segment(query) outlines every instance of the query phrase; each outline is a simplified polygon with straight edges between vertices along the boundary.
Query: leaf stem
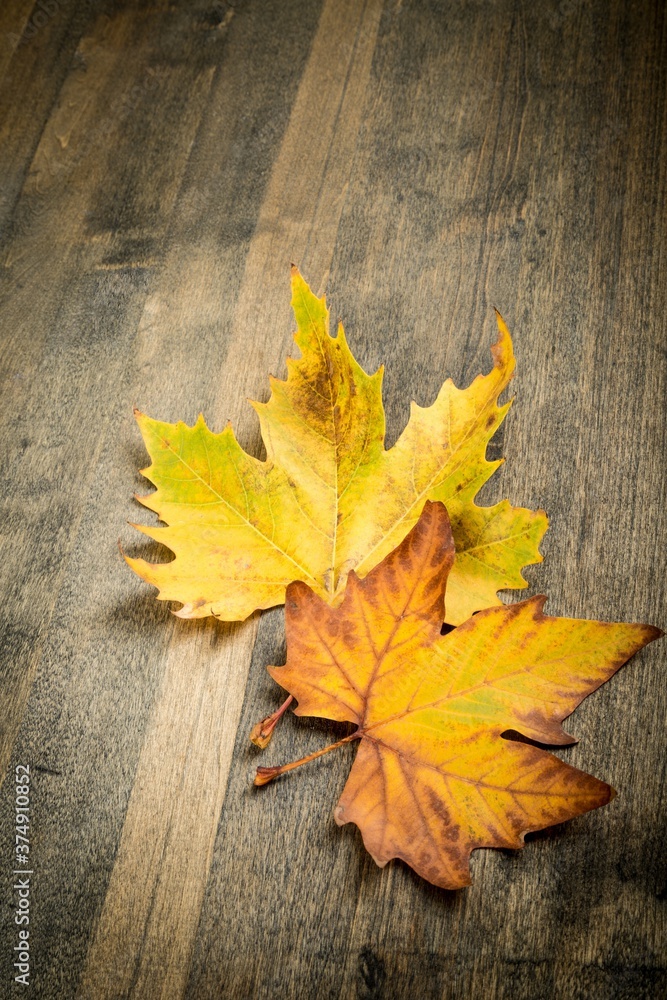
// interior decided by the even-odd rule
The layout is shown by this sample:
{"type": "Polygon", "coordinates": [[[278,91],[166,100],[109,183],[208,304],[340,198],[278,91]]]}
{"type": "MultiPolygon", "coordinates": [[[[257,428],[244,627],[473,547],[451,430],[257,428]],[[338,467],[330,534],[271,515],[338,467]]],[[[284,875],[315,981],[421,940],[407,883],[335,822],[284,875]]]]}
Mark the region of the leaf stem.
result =
{"type": "Polygon", "coordinates": [[[281,706],[273,713],[254,726],[250,734],[250,740],[257,746],[263,749],[267,746],[280,719],[294,699],[292,695],[289,695],[281,706]]]}
{"type": "Polygon", "coordinates": [[[254,781],[255,786],[262,786],[269,783],[280,775],[318,758],[343,745],[361,737],[361,731],[357,730],[356,732],[320,750],[314,752],[296,761],[284,765],[269,767],[258,766],[256,770],[256,775],[254,781]]]}

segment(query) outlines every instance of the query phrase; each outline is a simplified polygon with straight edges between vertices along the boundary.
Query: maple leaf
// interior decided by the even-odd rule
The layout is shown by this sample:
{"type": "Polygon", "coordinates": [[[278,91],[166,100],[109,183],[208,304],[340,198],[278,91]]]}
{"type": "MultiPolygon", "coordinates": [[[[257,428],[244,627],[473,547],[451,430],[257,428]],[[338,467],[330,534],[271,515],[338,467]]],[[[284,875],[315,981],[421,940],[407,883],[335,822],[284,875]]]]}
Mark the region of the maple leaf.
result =
{"type": "Polygon", "coordinates": [[[229,424],[219,435],[210,431],[201,415],[194,425],[162,423],[137,412],[137,418],[152,464],[142,472],[158,490],[138,499],[169,527],[134,526],[173,551],[175,560],[155,565],[138,558],[126,560],[143,579],[159,588],[159,599],[181,601],[180,617],[193,618],[212,614],[224,620],[244,619],[254,610],[282,603],[288,583],[302,580],[333,605],[341,600],[350,569],[363,576],[403,539],[416,522],[427,499],[447,502],[458,555],[450,583],[447,620],[456,625],[480,608],[499,604],[498,589],[528,586],[520,573],[524,565],[540,561],[539,544],[548,524],[544,512],[511,507],[506,499],[489,508],[475,506],[474,496],[502,462],[485,460],[486,445],[504,418],[511,403],[498,406],[498,397],[512,377],[515,365],[510,334],[498,315],[499,341],[493,346],[494,368],[461,391],[447,379],[432,406],[422,408],[413,403],[409,423],[392,449],[384,450],[385,420],[382,402],[382,368],[369,377],[352,357],[341,325],[332,338],[325,299],[316,297],[293,267],[292,303],[297,323],[295,340],[302,357],[287,360],[287,380],[270,379],[272,393],[268,403],[251,403],[258,412],[267,459],[260,462],[240,448],[229,424]]]}
{"type": "MultiPolygon", "coordinates": [[[[482,611],[446,635],[440,635],[446,582],[454,559],[454,546],[446,509],[441,503],[427,503],[418,523],[398,547],[363,579],[350,572],[343,604],[334,609],[303,582],[292,583],[287,589],[286,612],[288,655],[286,666],[269,668],[271,675],[299,701],[295,713],[357,724],[357,732],[303,760],[310,760],[346,742],[360,739],[357,755],[334,815],[339,825],[354,821],[360,829],[366,847],[380,866],[399,857],[437,886],[453,889],[470,884],[469,856],[478,847],[520,848],[526,833],[564,821],[609,802],[615,793],[610,786],[532,745],[501,738],[508,729],[541,743],[563,745],[577,742],[563,731],[562,721],[637,650],[663,633],[642,624],[617,624],[544,616],[544,597],[482,611]]],[[[263,784],[303,762],[258,770],[256,784],[263,784]]]]}

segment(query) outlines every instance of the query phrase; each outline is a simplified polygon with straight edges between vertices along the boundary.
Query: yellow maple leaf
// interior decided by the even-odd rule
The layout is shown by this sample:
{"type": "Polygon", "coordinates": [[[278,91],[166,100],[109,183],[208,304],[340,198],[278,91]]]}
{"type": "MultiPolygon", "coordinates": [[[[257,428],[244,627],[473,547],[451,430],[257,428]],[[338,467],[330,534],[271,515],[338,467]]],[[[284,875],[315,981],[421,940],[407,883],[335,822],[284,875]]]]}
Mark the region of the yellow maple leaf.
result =
{"type": "Polygon", "coordinates": [[[229,424],[220,434],[210,431],[201,415],[194,426],[159,422],[137,412],[137,418],[152,464],[142,472],[158,489],[139,499],[169,527],[135,526],[143,533],[167,546],[175,555],[173,562],[153,564],[139,558],[126,558],[130,566],[145,580],[159,588],[159,599],[181,602],[180,617],[216,616],[224,620],[242,620],[255,610],[283,603],[287,584],[300,579],[333,605],[340,602],[350,569],[364,576],[399,544],[418,520],[426,500],[445,502],[451,519],[457,552],[448,595],[448,622],[458,625],[478,609],[499,604],[498,589],[526,586],[521,567],[540,561],[539,544],[548,524],[544,512],[511,507],[506,500],[487,508],[475,505],[474,496],[501,463],[485,460],[486,446],[507,413],[510,403],[498,406],[498,398],[511,379],[515,365],[510,334],[498,314],[499,341],[492,347],[494,367],[462,390],[447,379],[432,406],[422,408],[413,403],[410,420],[394,447],[384,450],[385,422],[382,400],[382,369],[368,377],[351,354],[341,325],[332,338],[325,299],[314,295],[295,267],[292,271],[292,303],[297,323],[295,340],[302,357],[287,360],[288,378],[284,381],[271,377],[271,397],[267,403],[255,403],[268,458],[261,462],[241,449],[229,424]]]}

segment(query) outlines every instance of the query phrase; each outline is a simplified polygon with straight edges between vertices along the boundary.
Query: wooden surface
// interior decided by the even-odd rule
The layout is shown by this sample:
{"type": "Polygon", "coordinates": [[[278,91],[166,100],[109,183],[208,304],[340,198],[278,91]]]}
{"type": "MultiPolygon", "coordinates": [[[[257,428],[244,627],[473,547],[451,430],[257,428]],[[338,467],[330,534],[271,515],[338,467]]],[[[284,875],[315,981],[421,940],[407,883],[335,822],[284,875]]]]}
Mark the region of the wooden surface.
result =
{"type": "MultiPolygon", "coordinates": [[[[43,998],[350,998],[514,1000],[629,1000],[667,996],[664,736],[665,704],[664,644],[651,646],[578,710],[567,726],[582,742],[561,756],[612,783],[620,794],[609,807],[533,837],[522,852],[480,851],[473,856],[474,886],[458,893],[436,890],[398,862],[378,870],[353,827],[337,828],[331,814],[355,752],[348,748],[262,790],[250,787],[258,755],[246,737],[252,724],[277,705],[280,694],[264,669],[285,655],[281,608],[236,625],[177,620],[123,564],[116,539],[132,552],[149,551],[125,520],[151,520],[132,500],[145,460],[131,405],[162,419],[193,421],[200,409],[216,430],[230,417],[245,448],[260,454],[258,422],[245,397],[267,399],[269,371],[281,375],[290,346],[289,263],[293,259],[345,323],[351,346],[368,371],[383,361],[390,442],[407,420],[409,399],[430,403],[447,373],[461,385],[489,366],[496,305],[513,330],[518,363],[515,406],[489,451],[508,458],[482,497],[548,509],[551,519],[543,564],[527,571],[533,592],[546,592],[550,613],[665,624],[665,402],[667,287],[667,23],[661,0],[477,0],[285,0],[98,2],[6,0],[0,11],[0,227],[2,346],[2,661],[0,855],[3,859],[0,996],[13,996],[14,893],[11,872],[14,766],[32,767],[32,994],[43,998]]],[[[262,762],[286,761],[332,740],[336,726],[288,718],[262,762]]]]}

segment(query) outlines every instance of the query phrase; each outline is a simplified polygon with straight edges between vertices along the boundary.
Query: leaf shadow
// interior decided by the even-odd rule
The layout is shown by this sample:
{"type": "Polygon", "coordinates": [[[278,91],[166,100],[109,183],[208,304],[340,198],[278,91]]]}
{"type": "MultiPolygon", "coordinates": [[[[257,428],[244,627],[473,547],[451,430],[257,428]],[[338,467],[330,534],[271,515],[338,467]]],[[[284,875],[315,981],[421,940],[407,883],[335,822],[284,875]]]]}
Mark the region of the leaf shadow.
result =
{"type": "Polygon", "coordinates": [[[117,633],[136,639],[138,635],[144,637],[148,634],[157,636],[161,647],[167,640],[166,636],[177,631],[183,636],[213,629],[212,645],[234,636],[246,623],[242,621],[238,622],[225,622],[210,616],[203,618],[187,619],[179,618],[173,614],[173,602],[157,600],[153,592],[138,595],[130,595],[109,607],[106,612],[100,619],[117,633]],[[165,625],[171,626],[171,631],[165,632],[165,625]]]}
{"type": "Polygon", "coordinates": [[[359,828],[353,823],[348,823],[339,828],[339,835],[347,839],[349,844],[356,852],[360,878],[369,893],[382,893],[382,882],[389,878],[401,880],[423,900],[430,900],[446,910],[452,910],[463,903],[465,893],[465,889],[446,889],[433,884],[421,876],[400,858],[391,859],[383,868],[378,866],[366,849],[359,828]]]}
{"type": "Polygon", "coordinates": [[[567,822],[558,824],[539,830],[526,833],[524,840],[525,843],[555,839],[559,838],[565,834],[571,824],[571,820],[569,824],[567,822]]]}
{"type": "Polygon", "coordinates": [[[563,750],[575,745],[578,741],[575,737],[571,737],[571,742],[567,743],[554,743],[542,742],[526,736],[518,731],[513,729],[508,729],[501,733],[501,738],[511,742],[516,742],[531,746],[544,750],[563,750]]]}
{"type": "MultiPolygon", "coordinates": [[[[165,544],[152,540],[148,540],[133,528],[129,543],[120,545],[122,555],[132,558],[139,558],[153,564],[165,564],[173,561],[175,556],[172,550],[165,544]]],[[[163,522],[158,522],[158,526],[162,526],[163,522]]],[[[155,526],[155,518],[151,526],[155,526]]],[[[146,509],[142,507],[142,512],[146,509]]]]}
{"type": "Polygon", "coordinates": [[[139,628],[142,632],[160,629],[164,629],[165,624],[170,624],[173,618],[167,603],[157,601],[153,592],[149,593],[132,594],[108,606],[100,619],[108,626],[118,632],[136,636],[139,628]]]}
{"type": "Polygon", "coordinates": [[[124,453],[130,467],[138,480],[145,485],[150,485],[146,477],[141,474],[140,469],[145,468],[150,464],[150,458],[142,441],[140,433],[135,424],[137,440],[128,441],[124,449],[124,453]]]}

